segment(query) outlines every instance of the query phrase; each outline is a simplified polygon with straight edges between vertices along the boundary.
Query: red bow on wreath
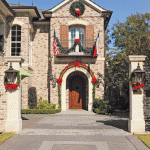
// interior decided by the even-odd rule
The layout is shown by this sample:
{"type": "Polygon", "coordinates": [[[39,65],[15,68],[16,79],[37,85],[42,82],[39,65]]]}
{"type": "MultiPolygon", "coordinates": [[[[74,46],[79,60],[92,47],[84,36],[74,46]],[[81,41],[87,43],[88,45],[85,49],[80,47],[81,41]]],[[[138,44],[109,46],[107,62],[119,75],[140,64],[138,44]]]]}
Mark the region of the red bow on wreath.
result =
{"type": "Polygon", "coordinates": [[[6,83],[5,88],[11,89],[9,90],[13,90],[17,88],[16,87],[20,86],[17,84],[7,84],[6,83]]]}
{"type": "Polygon", "coordinates": [[[62,82],[62,78],[58,78],[60,79],[57,79],[58,84],[60,84],[61,86],[62,82]]]}
{"type": "Polygon", "coordinates": [[[80,10],[76,10],[76,12],[77,16],[81,16],[81,11],[80,10]]]}
{"type": "Polygon", "coordinates": [[[92,78],[93,85],[94,84],[98,81],[97,80],[96,78],[92,78]]]}

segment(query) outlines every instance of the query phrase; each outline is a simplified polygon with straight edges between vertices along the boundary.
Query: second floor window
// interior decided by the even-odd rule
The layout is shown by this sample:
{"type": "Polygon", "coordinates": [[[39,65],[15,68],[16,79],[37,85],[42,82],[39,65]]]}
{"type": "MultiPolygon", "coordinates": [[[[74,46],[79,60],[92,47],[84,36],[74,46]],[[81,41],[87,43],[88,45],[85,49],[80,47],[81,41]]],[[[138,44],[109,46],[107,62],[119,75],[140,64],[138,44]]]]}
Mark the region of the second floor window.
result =
{"type": "Polygon", "coordinates": [[[11,37],[11,56],[20,56],[21,48],[21,26],[15,25],[16,26],[12,26],[11,37]]]}
{"type": "MultiPolygon", "coordinates": [[[[72,47],[75,41],[75,39],[80,39],[80,42],[83,47],[85,47],[85,29],[83,28],[77,27],[73,27],[75,28],[70,28],[70,37],[69,35],[70,38],[69,47],[72,47]]],[[[74,52],[80,52],[80,48],[79,50],[78,46],[76,46],[76,50],[75,48],[74,52]]]]}

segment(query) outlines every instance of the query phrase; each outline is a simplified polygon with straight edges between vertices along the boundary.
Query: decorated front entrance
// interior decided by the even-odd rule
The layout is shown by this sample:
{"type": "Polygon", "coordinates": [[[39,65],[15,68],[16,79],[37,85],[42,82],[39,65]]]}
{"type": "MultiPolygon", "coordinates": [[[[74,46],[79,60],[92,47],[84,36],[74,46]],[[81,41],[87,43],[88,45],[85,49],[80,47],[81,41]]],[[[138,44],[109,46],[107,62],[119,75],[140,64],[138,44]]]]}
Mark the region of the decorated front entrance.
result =
{"type": "Polygon", "coordinates": [[[82,109],[84,104],[85,98],[85,93],[86,95],[85,88],[85,84],[83,78],[82,78],[78,76],[75,76],[71,78],[69,82],[69,109],[82,109]]]}

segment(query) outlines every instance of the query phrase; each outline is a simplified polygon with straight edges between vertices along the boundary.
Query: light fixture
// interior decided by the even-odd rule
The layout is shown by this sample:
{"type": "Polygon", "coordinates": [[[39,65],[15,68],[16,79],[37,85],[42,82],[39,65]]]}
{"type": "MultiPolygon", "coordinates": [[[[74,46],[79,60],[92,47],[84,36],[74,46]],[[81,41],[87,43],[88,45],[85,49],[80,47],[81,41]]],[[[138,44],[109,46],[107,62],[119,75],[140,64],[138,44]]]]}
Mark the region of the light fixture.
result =
{"type": "Polygon", "coordinates": [[[6,77],[8,82],[8,84],[14,84],[14,79],[15,79],[17,74],[12,67],[12,63],[10,63],[10,68],[6,71],[5,72],[6,77]]]}

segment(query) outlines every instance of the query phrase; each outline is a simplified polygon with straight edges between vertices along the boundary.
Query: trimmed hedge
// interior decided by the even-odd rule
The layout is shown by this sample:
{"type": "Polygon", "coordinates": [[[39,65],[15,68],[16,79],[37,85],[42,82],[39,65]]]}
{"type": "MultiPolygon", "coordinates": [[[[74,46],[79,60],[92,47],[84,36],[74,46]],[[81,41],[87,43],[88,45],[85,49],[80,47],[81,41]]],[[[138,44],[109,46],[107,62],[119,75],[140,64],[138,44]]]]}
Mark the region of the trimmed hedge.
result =
{"type": "Polygon", "coordinates": [[[105,100],[100,98],[95,98],[93,101],[93,112],[100,114],[106,114],[110,112],[111,106],[109,104],[109,100],[105,100]]]}
{"type": "Polygon", "coordinates": [[[61,112],[61,108],[57,108],[59,109],[22,109],[21,112],[23,114],[53,114],[61,112]]]}

